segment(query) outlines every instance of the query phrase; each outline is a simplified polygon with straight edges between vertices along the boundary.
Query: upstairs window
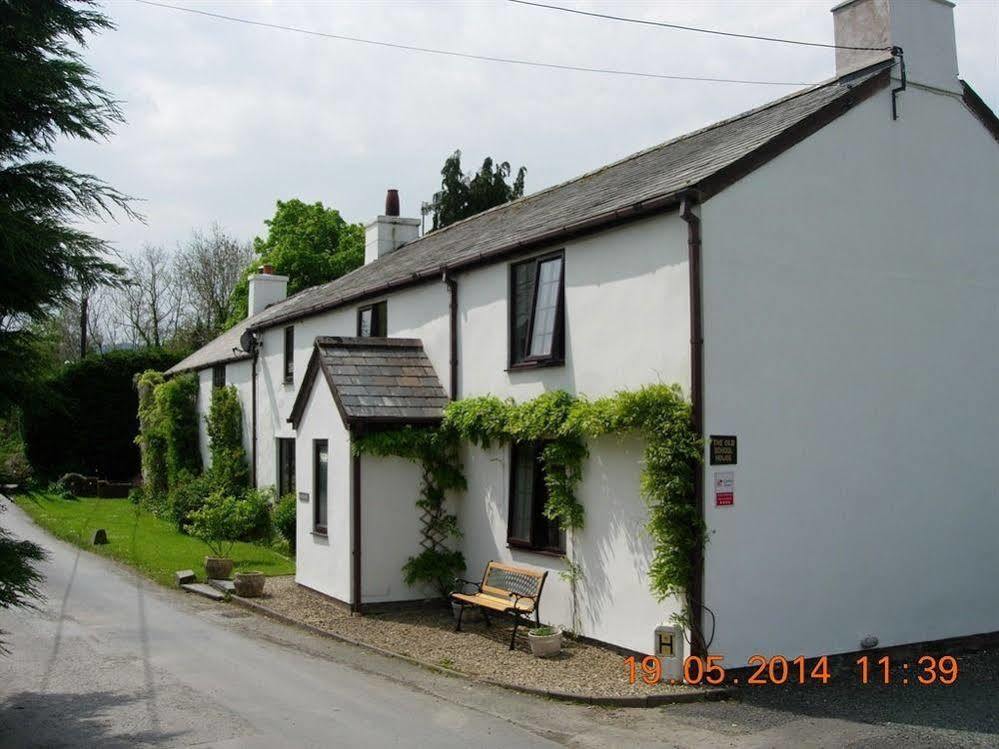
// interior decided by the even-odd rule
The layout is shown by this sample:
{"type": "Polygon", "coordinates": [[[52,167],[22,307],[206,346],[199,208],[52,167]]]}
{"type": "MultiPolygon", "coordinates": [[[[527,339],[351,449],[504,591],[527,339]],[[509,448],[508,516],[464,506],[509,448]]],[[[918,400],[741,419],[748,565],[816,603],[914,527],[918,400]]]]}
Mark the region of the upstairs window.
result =
{"type": "Polygon", "coordinates": [[[509,362],[511,366],[533,366],[562,363],[564,359],[564,255],[560,252],[511,265],[510,336],[510,351],[509,362]]]}
{"type": "Polygon", "coordinates": [[[545,443],[514,443],[511,449],[511,468],[508,525],[508,545],[546,552],[565,553],[565,533],[560,528],[556,520],[551,520],[544,515],[543,511],[548,499],[548,491],[545,483],[541,455],[545,443]]]}
{"type": "Polygon", "coordinates": [[[226,368],[224,364],[222,365],[215,365],[212,369],[212,385],[214,389],[224,388],[226,384],[226,368]]]}
{"type": "Polygon", "coordinates": [[[360,337],[387,337],[387,302],[383,301],[378,303],[360,308],[358,312],[357,335],[360,337]]]}
{"type": "Polygon", "coordinates": [[[289,326],[284,329],[284,379],[285,383],[292,383],[294,376],[294,326],[289,326]]]}

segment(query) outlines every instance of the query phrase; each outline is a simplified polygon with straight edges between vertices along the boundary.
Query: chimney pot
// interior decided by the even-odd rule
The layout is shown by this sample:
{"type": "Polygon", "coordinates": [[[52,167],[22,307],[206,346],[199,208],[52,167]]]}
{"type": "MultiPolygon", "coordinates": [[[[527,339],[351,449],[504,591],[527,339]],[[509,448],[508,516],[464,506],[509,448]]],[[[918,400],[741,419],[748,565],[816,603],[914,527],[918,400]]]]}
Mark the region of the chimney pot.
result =
{"type": "Polygon", "coordinates": [[[274,269],[273,265],[269,264],[265,264],[259,267],[259,271],[261,274],[272,275],[274,274],[274,269]]]}
{"type": "Polygon", "coordinates": [[[385,202],[385,216],[400,216],[400,204],[398,190],[396,189],[388,189],[385,202]]]}

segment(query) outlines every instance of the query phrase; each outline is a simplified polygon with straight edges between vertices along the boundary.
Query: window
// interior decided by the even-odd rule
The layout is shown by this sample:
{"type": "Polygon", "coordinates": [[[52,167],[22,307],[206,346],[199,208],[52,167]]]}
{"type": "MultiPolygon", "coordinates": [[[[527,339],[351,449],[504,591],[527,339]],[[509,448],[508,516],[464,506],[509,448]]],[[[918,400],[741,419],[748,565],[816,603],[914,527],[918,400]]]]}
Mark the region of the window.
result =
{"type": "Polygon", "coordinates": [[[324,440],[314,440],[314,463],[313,467],[314,477],[314,532],[324,535],[327,533],[328,505],[328,442],[324,440]]]}
{"type": "Polygon", "coordinates": [[[544,480],[541,458],[544,443],[515,443],[511,449],[511,481],[508,526],[508,541],[509,545],[559,553],[565,553],[565,534],[559,527],[558,522],[545,517],[543,510],[548,498],[548,492],[544,480]]]}
{"type": "Polygon", "coordinates": [[[510,351],[509,362],[511,366],[525,366],[562,363],[564,356],[564,258],[562,252],[517,263],[511,266],[510,297],[510,351]]]}
{"type": "Polygon", "coordinates": [[[278,450],[278,494],[279,498],[296,491],[295,472],[295,438],[278,438],[277,442],[278,450]]]}
{"type": "Polygon", "coordinates": [[[358,316],[357,335],[360,337],[387,337],[387,303],[383,301],[376,304],[363,307],[358,310],[358,316]]]}
{"type": "Polygon", "coordinates": [[[294,326],[289,326],[284,329],[284,379],[285,383],[292,383],[294,375],[294,326]]]}
{"type": "Polygon", "coordinates": [[[212,371],[212,383],[213,389],[224,388],[226,384],[226,368],[224,364],[222,365],[214,365],[212,371]]]}

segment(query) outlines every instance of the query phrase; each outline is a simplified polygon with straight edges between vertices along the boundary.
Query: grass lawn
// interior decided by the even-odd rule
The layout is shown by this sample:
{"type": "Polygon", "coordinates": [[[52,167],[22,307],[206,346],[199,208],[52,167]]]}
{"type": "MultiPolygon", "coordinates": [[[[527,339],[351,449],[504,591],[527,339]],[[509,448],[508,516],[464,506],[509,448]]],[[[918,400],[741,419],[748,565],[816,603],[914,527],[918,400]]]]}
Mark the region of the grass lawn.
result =
{"type": "MultiPolygon", "coordinates": [[[[178,570],[191,569],[204,580],[203,558],[210,553],[207,546],[199,540],[179,533],[171,522],[160,519],[134,505],[128,499],[63,499],[44,493],[17,494],[16,503],[40,525],[61,539],[132,566],[145,575],[164,585],[174,586],[173,573],[178,570]],[[103,527],[107,532],[109,544],[98,546],[90,546],[92,532],[103,527]]],[[[236,543],[231,554],[237,571],[260,571],[267,575],[286,575],[294,572],[294,561],[269,548],[248,543],[236,543]]]]}

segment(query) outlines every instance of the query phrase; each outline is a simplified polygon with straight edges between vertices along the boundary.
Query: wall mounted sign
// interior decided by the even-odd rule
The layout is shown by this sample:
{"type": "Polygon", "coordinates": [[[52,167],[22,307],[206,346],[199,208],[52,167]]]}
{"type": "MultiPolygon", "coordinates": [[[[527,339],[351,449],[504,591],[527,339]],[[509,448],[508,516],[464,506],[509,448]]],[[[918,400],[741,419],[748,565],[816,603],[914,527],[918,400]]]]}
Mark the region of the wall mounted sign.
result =
{"type": "Polygon", "coordinates": [[[737,462],[737,437],[733,435],[711,435],[709,455],[710,459],[710,465],[735,465],[737,462]]]}
{"type": "Polygon", "coordinates": [[[714,475],[716,506],[730,506],[734,504],[734,472],[727,471],[725,472],[716,472],[714,475]]]}
{"type": "Polygon", "coordinates": [[[299,501],[305,502],[309,502],[310,496],[308,492],[300,492],[299,491],[298,496],[299,501]]]}

